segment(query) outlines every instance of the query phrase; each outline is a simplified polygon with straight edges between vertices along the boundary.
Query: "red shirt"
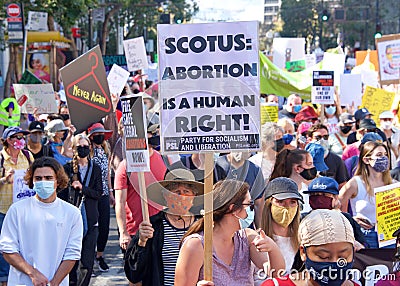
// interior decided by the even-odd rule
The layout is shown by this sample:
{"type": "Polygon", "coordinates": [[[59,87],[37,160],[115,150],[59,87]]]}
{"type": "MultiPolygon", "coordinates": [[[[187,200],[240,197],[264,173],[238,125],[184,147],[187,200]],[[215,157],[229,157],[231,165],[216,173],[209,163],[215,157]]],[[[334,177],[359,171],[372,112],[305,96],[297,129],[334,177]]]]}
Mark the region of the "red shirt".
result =
{"type": "MultiPolygon", "coordinates": [[[[138,229],[139,225],[143,220],[141,206],[141,201],[139,193],[139,185],[137,173],[131,173],[129,179],[129,184],[126,169],[126,160],[123,160],[116,171],[115,176],[114,189],[118,190],[127,189],[126,212],[126,218],[127,230],[130,235],[134,235],[138,229]]],[[[150,172],[145,172],[144,174],[146,187],[155,182],[163,180],[166,171],[166,167],[161,156],[157,151],[153,151],[153,153],[150,157],[150,172]]],[[[163,207],[150,201],[148,203],[149,216],[157,214],[163,207]]]]}

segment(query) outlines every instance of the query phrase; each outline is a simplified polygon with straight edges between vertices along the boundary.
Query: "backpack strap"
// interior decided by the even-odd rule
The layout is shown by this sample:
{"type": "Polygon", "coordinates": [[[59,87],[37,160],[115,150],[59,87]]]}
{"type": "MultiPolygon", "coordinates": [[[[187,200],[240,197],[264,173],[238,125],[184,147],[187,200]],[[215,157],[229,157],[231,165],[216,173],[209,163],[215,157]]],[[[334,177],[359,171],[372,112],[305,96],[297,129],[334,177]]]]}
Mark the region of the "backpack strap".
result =
{"type": "Polygon", "coordinates": [[[24,149],[21,150],[23,154],[24,154],[28,161],[29,165],[31,165],[31,163],[30,154],[28,150],[24,149]]]}
{"type": "Polygon", "coordinates": [[[346,146],[338,135],[339,134],[335,133],[334,134],[336,138],[339,142],[340,143],[343,150],[347,147],[346,146]]]}

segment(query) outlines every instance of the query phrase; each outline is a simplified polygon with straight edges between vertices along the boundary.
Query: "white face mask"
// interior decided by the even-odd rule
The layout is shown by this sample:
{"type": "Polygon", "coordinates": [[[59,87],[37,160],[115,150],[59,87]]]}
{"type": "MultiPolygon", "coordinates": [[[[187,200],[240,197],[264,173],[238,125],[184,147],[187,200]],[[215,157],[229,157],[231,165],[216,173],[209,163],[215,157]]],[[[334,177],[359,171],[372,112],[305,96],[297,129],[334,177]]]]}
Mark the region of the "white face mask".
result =
{"type": "Polygon", "coordinates": [[[329,145],[329,141],[324,139],[319,139],[321,140],[314,142],[321,145],[324,149],[324,156],[327,156],[329,152],[330,147],[329,145]]]}
{"type": "Polygon", "coordinates": [[[390,121],[382,121],[381,124],[382,129],[386,130],[391,129],[392,125],[392,122],[390,121]]]}

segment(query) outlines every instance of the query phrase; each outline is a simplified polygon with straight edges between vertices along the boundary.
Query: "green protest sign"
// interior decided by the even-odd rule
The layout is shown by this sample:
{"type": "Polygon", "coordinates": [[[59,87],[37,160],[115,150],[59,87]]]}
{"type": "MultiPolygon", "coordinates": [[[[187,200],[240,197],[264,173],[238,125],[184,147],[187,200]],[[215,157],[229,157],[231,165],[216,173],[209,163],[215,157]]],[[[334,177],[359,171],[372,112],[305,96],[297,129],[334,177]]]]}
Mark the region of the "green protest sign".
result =
{"type": "Polygon", "coordinates": [[[305,60],[296,60],[298,61],[294,61],[286,62],[286,70],[289,72],[299,72],[305,70],[306,66],[306,64],[305,60]]]}
{"type": "Polygon", "coordinates": [[[308,69],[303,71],[294,73],[285,71],[279,68],[272,63],[264,54],[260,53],[260,89],[261,93],[268,94],[275,94],[281,96],[287,97],[293,93],[299,94],[303,99],[311,99],[312,75],[312,69],[308,69]]]}

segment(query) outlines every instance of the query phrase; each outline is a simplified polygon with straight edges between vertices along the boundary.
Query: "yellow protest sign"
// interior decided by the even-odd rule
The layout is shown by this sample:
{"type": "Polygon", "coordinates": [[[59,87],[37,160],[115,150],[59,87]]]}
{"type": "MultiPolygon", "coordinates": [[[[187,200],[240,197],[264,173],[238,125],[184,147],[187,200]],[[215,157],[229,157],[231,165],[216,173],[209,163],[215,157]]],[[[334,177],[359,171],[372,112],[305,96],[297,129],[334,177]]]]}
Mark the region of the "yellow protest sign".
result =
{"type": "Polygon", "coordinates": [[[268,105],[265,103],[261,103],[260,106],[261,121],[261,125],[262,125],[267,122],[277,122],[278,120],[278,106],[274,106],[268,105]]]}
{"type": "Polygon", "coordinates": [[[375,195],[376,207],[377,229],[378,235],[379,247],[383,247],[395,243],[396,239],[392,235],[396,230],[400,228],[400,183],[398,183],[374,189],[375,195]]]}
{"type": "Polygon", "coordinates": [[[379,127],[379,115],[384,111],[390,110],[393,101],[396,93],[383,90],[385,89],[374,88],[370,86],[366,86],[362,99],[362,103],[360,108],[367,108],[369,112],[373,114],[372,118],[379,127]]]}

